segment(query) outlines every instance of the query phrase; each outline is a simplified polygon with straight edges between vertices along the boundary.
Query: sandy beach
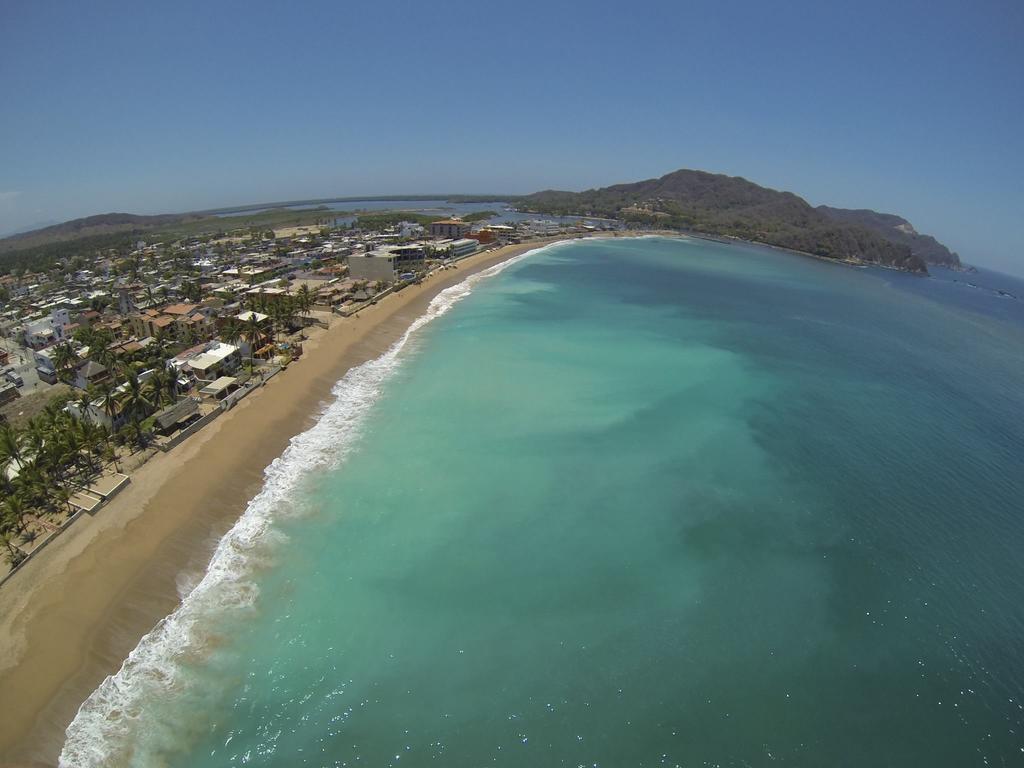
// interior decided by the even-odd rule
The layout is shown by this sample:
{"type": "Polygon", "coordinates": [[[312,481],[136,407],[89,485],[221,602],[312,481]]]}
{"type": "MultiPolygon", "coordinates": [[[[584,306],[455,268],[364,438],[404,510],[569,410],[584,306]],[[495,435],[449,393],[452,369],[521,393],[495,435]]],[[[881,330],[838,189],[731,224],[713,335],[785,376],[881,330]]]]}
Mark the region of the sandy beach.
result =
{"type": "Polygon", "coordinates": [[[175,608],[190,583],[202,573],[217,541],[232,525],[262,485],[264,468],[285,449],[290,439],[310,426],[334,384],[349,368],[380,355],[423,312],[434,295],[474,273],[549,241],[537,241],[476,255],[362,311],[355,318],[337,319],[328,330],[312,335],[303,358],[218,420],[167,454],[155,457],[133,474],[130,486],[92,518],[74,525],[0,590],[0,739],[0,766],[55,766],[66,728],[80,705],[106,676],[115,672],[143,635],[175,608]]]}

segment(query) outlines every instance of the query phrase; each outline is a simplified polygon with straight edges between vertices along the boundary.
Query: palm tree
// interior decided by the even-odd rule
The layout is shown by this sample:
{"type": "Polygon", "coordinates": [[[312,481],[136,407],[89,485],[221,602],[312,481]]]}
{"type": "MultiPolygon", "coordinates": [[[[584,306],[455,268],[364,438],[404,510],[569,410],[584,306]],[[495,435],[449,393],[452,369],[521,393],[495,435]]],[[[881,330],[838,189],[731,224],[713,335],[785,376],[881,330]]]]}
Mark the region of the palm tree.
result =
{"type": "Polygon", "coordinates": [[[168,332],[163,328],[159,328],[153,338],[154,339],[149,348],[152,349],[155,356],[163,357],[168,341],[168,332]]]}
{"type": "Polygon", "coordinates": [[[119,398],[123,408],[129,415],[136,430],[136,434],[140,437],[141,433],[138,427],[141,414],[151,412],[154,406],[147,392],[140,382],[137,374],[130,368],[125,367],[125,387],[119,398]]]}
{"type": "Polygon", "coordinates": [[[314,301],[313,295],[306,283],[302,283],[296,295],[297,303],[300,314],[305,318],[308,317],[311,308],[314,301]]]}
{"type": "Polygon", "coordinates": [[[283,296],[280,302],[282,304],[281,315],[289,331],[295,323],[297,303],[296,299],[290,296],[283,296]]]}
{"type": "Polygon", "coordinates": [[[157,369],[152,375],[147,383],[148,392],[150,393],[155,406],[158,407],[165,402],[173,402],[174,398],[174,381],[164,369],[157,369]]]}
{"type": "Polygon", "coordinates": [[[49,486],[36,458],[21,461],[20,471],[14,482],[15,490],[15,496],[19,496],[26,505],[41,504],[45,501],[49,486]]]}
{"type": "Polygon", "coordinates": [[[0,427],[0,469],[5,469],[9,464],[13,464],[20,469],[22,460],[21,437],[13,427],[8,424],[2,424],[0,427]]]}
{"type": "Polygon", "coordinates": [[[71,491],[67,486],[62,486],[55,489],[53,493],[53,499],[59,504],[65,505],[68,509],[68,516],[71,517],[75,512],[71,505],[71,491]]]}
{"type": "Polygon", "coordinates": [[[114,352],[108,347],[106,343],[100,343],[95,350],[90,347],[90,358],[109,369],[112,368],[116,360],[114,352]]]}
{"type": "Polygon", "coordinates": [[[47,426],[52,427],[58,424],[65,415],[63,408],[63,404],[57,400],[50,400],[44,407],[41,415],[47,426]]]}
{"type": "Polygon", "coordinates": [[[48,418],[48,414],[44,412],[38,416],[30,418],[26,427],[22,434],[22,458],[29,456],[48,463],[47,449],[53,442],[58,430],[52,419],[48,418]]]}
{"type": "Polygon", "coordinates": [[[0,512],[2,515],[2,525],[0,525],[5,532],[10,532],[19,533],[24,527],[24,518],[28,511],[20,497],[12,495],[6,499],[0,512]]]}
{"type": "Polygon", "coordinates": [[[94,473],[97,469],[95,458],[100,452],[104,439],[102,432],[102,428],[90,421],[85,420],[77,423],[78,434],[84,453],[84,457],[90,471],[94,473]]]}
{"type": "Polygon", "coordinates": [[[62,342],[54,347],[53,352],[53,362],[60,378],[66,382],[70,380],[70,371],[78,364],[79,359],[71,347],[67,342],[62,342]]]}
{"type": "Polygon", "coordinates": [[[119,394],[108,382],[99,387],[99,394],[100,406],[103,410],[110,420],[110,431],[112,431],[117,417],[121,410],[120,405],[119,394]]]}
{"type": "Polygon", "coordinates": [[[4,548],[6,556],[11,566],[16,566],[24,560],[26,555],[17,545],[12,534],[4,530],[0,535],[0,545],[4,548]]]}
{"type": "Polygon", "coordinates": [[[96,331],[92,328],[88,326],[84,326],[84,327],[77,329],[73,335],[73,338],[81,344],[91,348],[95,342],[96,331]]]}
{"type": "Polygon", "coordinates": [[[89,383],[85,389],[81,390],[74,402],[81,417],[80,421],[85,421],[88,417],[88,409],[91,404],[97,397],[97,390],[96,385],[89,383]]]}
{"type": "Polygon", "coordinates": [[[107,442],[105,447],[104,447],[102,456],[104,461],[108,464],[113,464],[116,472],[120,472],[120,468],[118,464],[117,453],[113,446],[110,445],[109,440],[109,433],[105,434],[105,439],[107,442]]]}
{"type": "Polygon", "coordinates": [[[64,471],[77,467],[81,458],[82,445],[79,432],[72,427],[61,432],[60,438],[48,442],[51,447],[49,467],[60,482],[66,482],[67,475],[64,471]]]}
{"type": "Polygon", "coordinates": [[[260,342],[265,338],[255,311],[251,311],[248,319],[245,323],[245,328],[243,334],[244,338],[250,344],[250,357],[249,366],[251,371],[253,367],[253,361],[255,349],[260,342]]]}
{"type": "Polygon", "coordinates": [[[274,338],[279,339],[284,330],[287,321],[285,303],[283,299],[279,299],[272,304],[270,308],[271,321],[272,329],[275,335],[274,338]]]}
{"type": "Polygon", "coordinates": [[[234,345],[243,337],[244,329],[238,321],[232,318],[226,321],[221,328],[219,333],[220,337],[225,343],[234,345]]]}

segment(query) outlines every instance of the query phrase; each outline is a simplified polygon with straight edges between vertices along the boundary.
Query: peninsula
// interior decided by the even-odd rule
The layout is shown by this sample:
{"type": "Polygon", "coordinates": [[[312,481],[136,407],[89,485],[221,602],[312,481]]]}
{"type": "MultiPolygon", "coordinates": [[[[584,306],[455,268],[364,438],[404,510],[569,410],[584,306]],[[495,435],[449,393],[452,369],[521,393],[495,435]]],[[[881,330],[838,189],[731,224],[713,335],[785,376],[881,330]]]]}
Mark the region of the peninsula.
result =
{"type": "Polygon", "coordinates": [[[875,264],[920,273],[927,272],[928,263],[960,267],[959,257],[927,235],[920,235],[904,218],[867,210],[854,211],[823,206],[815,208],[795,194],[766,188],[740,178],[684,168],[658,178],[577,192],[547,190],[515,199],[519,209],[551,215],[573,214],[617,218],[631,224],[665,227],[747,240],[838,260],[875,264]]]}

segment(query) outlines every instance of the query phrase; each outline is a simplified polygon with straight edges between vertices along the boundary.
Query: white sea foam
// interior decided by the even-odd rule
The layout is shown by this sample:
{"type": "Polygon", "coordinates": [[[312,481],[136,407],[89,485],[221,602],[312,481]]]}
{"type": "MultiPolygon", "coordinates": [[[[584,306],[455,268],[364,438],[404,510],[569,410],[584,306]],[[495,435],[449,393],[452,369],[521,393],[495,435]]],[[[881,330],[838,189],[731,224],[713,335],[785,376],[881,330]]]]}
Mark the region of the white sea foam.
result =
{"type": "Polygon", "coordinates": [[[130,762],[134,744],[145,722],[146,702],[180,693],[188,684],[180,663],[186,656],[200,652],[207,637],[203,632],[209,618],[251,606],[259,594],[252,577],[254,563],[272,538],[275,517],[288,507],[289,498],[310,472],[339,464],[351,450],[367,414],[379,397],[383,385],[401,362],[400,354],[415,333],[471,293],[474,285],[541,250],[564,244],[560,242],[524,253],[466,278],[456,285],[441,291],[398,341],[379,357],[350,370],[333,388],[333,398],[313,427],[292,439],[287,449],[265,469],[265,483],[236,523],[217,545],[207,570],[175,611],[144,636],[117,672],[107,677],[82,705],[68,728],[58,764],[63,768],[105,768],[130,762]]]}

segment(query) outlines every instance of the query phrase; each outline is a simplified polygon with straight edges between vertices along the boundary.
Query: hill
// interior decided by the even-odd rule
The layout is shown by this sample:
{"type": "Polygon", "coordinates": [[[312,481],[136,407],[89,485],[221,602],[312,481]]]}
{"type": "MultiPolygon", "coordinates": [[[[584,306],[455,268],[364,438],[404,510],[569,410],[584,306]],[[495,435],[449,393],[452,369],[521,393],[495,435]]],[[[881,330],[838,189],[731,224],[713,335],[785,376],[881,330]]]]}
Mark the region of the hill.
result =
{"type": "Polygon", "coordinates": [[[124,213],[107,213],[76,219],[62,223],[12,235],[0,240],[0,252],[11,251],[94,236],[139,232],[201,218],[198,214],[139,215],[124,213]]]}
{"type": "Polygon", "coordinates": [[[100,214],[0,239],[0,275],[18,269],[47,269],[56,262],[77,257],[89,259],[101,252],[113,250],[127,252],[141,236],[171,240],[190,237],[212,237],[285,227],[328,224],[346,213],[320,207],[311,209],[277,208],[229,216],[218,216],[203,212],[146,216],[121,213],[100,214]]]}
{"type": "Polygon", "coordinates": [[[931,236],[918,233],[908,220],[894,214],[880,213],[866,209],[842,209],[821,205],[816,209],[834,220],[860,225],[878,233],[891,241],[907,245],[913,254],[920,256],[926,263],[958,269],[962,267],[958,254],[951,251],[944,245],[931,236]]]}
{"type": "Polygon", "coordinates": [[[835,259],[876,264],[922,273],[927,272],[925,259],[913,253],[909,245],[861,224],[839,220],[813,207],[797,195],[760,186],[742,178],[684,169],[653,179],[589,190],[579,193],[549,190],[526,196],[517,201],[522,210],[553,214],[579,214],[620,218],[626,221],[735,237],[835,259]]]}

